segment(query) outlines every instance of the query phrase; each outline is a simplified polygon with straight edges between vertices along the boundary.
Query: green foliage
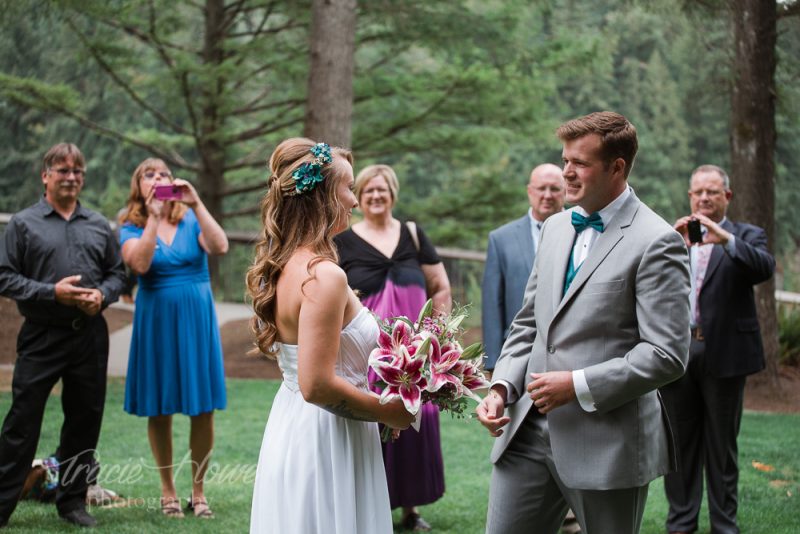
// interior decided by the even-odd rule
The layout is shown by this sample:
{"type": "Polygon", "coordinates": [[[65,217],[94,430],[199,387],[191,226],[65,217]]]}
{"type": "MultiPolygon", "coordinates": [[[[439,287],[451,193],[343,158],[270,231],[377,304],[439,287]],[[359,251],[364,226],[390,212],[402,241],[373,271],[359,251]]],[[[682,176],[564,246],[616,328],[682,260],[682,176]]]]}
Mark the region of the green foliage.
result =
{"type": "Polygon", "coordinates": [[[779,342],[780,348],[779,363],[787,365],[796,365],[800,364],[800,310],[793,306],[785,305],[779,310],[778,317],[779,342]]]}
{"type": "MultiPolygon", "coordinates": [[[[688,211],[687,184],[691,169],[706,162],[728,167],[732,45],[728,18],[722,2],[673,2],[665,0],[614,0],[600,3],[581,0],[509,0],[434,2],[419,0],[372,0],[358,4],[353,141],[357,169],[378,161],[396,166],[403,192],[397,215],[422,222],[437,245],[483,248],[487,231],[521,215],[527,207],[523,187],[531,169],[541,162],[559,162],[561,146],[552,131],[563,121],[597,109],[614,109],[628,116],[639,130],[640,151],[630,179],[639,196],[670,222],[688,211]]],[[[174,172],[199,182],[208,178],[210,162],[222,161],[222,178],[201,192],[208,203],[228,188],[264,183],[264,163],[279,139],[302,133],[308,72],[309,2],[224,1],[229,24],[216,42],[206,31],[206,11],[195,1],[22,0],[7,7],[0,19],[0,116],[7,127],[0,135],[0,211],[15,211],[35,200],[40,191],[37,164],[47,147],[65,139],[79,144],[91,162],[86,197],[96,204],[113,182],[125,191],[133,168],[144,157],[156,154],[169,159],[174,172]]],[[[800,17],[785,17],[779,21],[777,87],[777,251],[794,251],[800,236],[794,225],[786,224],[800,198],[800,151],[797,146],[800,135],[800,17]]],[[[251,211],[224,221],[228,229],[256,229],[260,223],[254,212],[264,189],[222,198],[222,212],[251,211]]]]}

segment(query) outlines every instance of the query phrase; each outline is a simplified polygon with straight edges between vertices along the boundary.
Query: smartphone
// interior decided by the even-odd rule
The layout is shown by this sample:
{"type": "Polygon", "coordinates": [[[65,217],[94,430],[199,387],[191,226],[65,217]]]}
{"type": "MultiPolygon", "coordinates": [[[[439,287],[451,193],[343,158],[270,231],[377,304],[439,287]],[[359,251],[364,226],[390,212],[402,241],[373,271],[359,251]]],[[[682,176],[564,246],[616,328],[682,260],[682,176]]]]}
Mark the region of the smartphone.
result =
{"type": "Polygon", "coordinates": [[[690,243],[700,243],[703,241],[703,237],[699,220],[695,219],[691,219],[687,224],[688,234],[690,243]]]}
{"type": "Polygon", "coordinates": [[[155,187],[154,198],[160,200],[164,201],[169,200],[182,200],[182,194],[181,187],[176,185],[157,185],[155,187]]]}

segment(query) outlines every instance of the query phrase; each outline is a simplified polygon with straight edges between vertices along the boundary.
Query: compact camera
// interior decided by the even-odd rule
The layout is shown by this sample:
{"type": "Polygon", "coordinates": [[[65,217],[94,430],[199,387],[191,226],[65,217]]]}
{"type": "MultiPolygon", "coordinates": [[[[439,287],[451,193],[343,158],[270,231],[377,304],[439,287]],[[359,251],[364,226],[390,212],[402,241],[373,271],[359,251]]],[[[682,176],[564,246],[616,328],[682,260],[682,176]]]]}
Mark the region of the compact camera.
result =
{"type": "Polygon", "coordinates": [[[176,185],[159,185],[155,187],[154,198],[160,200],[164,201],[169,200],[181,200],[183,195],[182,192],[181,187],[176,185]]]}

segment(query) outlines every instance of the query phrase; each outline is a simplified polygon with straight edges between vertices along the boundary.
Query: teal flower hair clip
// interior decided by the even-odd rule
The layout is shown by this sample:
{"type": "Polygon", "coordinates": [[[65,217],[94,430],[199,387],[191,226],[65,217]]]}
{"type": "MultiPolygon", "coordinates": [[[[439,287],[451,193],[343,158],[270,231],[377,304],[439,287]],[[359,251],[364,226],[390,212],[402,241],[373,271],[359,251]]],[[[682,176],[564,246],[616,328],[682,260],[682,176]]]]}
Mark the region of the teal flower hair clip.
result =
{"type": "Polygon", "coordinates": [[[310,150],[314,157],[313,161],[304,163],[291,174],[295,182],[295,194],[302,194],[312,190],[323,180],[322,167],[332,161],[331,147],[325,143],[316,143],[310,150]]]}

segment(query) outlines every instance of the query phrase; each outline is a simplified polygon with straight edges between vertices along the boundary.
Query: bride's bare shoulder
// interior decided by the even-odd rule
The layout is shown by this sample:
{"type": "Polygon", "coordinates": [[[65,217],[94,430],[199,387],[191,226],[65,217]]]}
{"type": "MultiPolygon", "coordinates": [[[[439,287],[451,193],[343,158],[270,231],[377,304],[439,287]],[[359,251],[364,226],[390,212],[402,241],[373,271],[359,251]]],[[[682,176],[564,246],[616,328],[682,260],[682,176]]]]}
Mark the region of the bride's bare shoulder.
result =
{"type": "Polygon", "coordinates": [[[311,252],[306,250],[298,250],[290,259],[284,270],[285,274],[289,274],[293,278],[297,278],[304,282],[306,286],[311,286],[317,289],[329,288],[332,289],[341,289],[347,286],[347,280],[346,275],[342,269],[334,262],[330,260],[324,259],[317,261],[318,256],[311,252]]]}

